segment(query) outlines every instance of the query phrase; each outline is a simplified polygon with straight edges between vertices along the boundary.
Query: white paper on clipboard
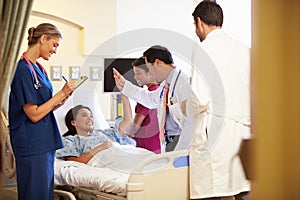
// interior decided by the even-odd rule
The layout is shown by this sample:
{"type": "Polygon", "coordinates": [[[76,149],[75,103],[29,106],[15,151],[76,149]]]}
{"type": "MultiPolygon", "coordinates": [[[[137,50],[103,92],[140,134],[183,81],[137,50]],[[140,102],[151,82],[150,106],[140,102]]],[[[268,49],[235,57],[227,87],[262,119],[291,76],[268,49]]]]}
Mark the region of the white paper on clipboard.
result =
{"type": "Polygon", "coordinates": [[[75,89],[79,87],[82,83],[86,81],[88,78],[87,76],[82,76],[76,81],[75,85],[75,89]]]}

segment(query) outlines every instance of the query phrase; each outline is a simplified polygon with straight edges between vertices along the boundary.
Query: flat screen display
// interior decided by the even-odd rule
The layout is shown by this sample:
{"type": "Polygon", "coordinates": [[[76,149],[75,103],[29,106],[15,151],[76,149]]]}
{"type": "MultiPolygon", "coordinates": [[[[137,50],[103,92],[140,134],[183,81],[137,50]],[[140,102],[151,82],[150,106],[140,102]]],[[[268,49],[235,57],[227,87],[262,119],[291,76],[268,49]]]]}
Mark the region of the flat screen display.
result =
{"type": "Polygon", "coordinates": [[[134,78],[134,74],[132,66],[132,62],[136,60],[136,58],[104,58],[104,83],[103,81],[104,88],[104,92],[119,92],[119,91],[116,86],[115,83],[113,75],[113,68],[116,68],[125,78],[126,79],[133,83],[133,84],[138,85],[134,78]]]}

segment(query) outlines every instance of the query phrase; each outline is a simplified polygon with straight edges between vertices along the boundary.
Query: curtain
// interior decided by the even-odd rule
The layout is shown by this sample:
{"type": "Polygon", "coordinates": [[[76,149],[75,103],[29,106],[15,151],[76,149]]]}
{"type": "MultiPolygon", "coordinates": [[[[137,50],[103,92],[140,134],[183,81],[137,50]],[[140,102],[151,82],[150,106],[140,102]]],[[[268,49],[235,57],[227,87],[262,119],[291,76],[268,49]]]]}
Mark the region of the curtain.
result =
{"type": "Polygon", "coordinates": [[[20,46],[21,46],[23,35],[25,31],[30,14],[33,0],[0,0],[1,10],[1,42],[0,57],[1,61],[0,72],[0,102],[2,107],[3,96],[8,93],[7,92],[14,73],[18,56],[20,46]]]}
{"type": "MultiPolygon", "coordinates": [[[[1,23],[0,30],[0,79],[0,98],[1,110],[8,110],[3,108],[3,97],[7,97],[5,96],[8,95],[8,89],[14,74],[20,46],[21,46],[23,35],[25,31],[30,14],[33,0],[0,0],[0,4],[1,8],[0,12],[0,19],[1,23]]],[[[2,153],[3,151],[6,136],[7,132],[3,130],[3,126],[1,123],[0,142],[0,159],[1,163],[0,168],[0,200],[2,200],[3,196],[2,189],[2,165],[4,162],[2,153]]]]}

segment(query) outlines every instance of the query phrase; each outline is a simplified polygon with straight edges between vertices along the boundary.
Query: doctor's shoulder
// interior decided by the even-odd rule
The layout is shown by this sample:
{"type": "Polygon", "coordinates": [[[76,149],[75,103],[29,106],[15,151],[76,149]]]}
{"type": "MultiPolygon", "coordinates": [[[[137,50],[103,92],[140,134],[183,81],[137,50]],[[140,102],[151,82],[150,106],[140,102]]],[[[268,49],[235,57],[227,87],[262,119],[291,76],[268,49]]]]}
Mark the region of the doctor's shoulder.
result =
{"type": "Polygon", "coordinates": [[[183,90],[189,90],[191,86],[190,81],[191,81],[191,77],[187,76],[187,74],[183,72],[182,71],[178,78],[178,80],[176,84],[176,87],[178,87],[178,89],[183,90]]]}
{"type": "Polygon", "coordinates": [[[181,71],[181,77],[180,77],[182,81],[188,82],[186,83],[189,84],[191,79],[192,78],[185,73],[187,72],[181,71]]]}

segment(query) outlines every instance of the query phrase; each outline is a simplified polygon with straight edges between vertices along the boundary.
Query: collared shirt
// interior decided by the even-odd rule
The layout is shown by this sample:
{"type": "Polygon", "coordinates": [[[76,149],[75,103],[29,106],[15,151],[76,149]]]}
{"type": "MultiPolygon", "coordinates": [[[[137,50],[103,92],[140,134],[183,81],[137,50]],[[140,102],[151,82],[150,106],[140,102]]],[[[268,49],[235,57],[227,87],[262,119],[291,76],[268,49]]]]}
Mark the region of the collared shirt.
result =
{"type": "Polygon", "coordinates": [[[173,68],[169,74],[166,80],[166,82],[170,85],[171,82],[175,71],[175,68],[173,68]]]}
{"type": "MultiPolygon", "coordinates": [[[[134,85],[130,82],[126,81],[124,86],[122,92],[125,96],[127,96],[133,100],[142,104],[150,109],[157,108],[158,114],[158,120],[160,121],[162,120],[163,112],[164,108],[162,98],[162,92],[166,83],[166,82],[170,82],[170,88],[169,86],[171,96],[174,89],[173,98],[173,102],[174,104],[178,103],[179,104],[183,101],[189,98],[191,92],[188,78],[183,74],[178,75],[180,71],[177,71],[175,67],[170,73],[167,78],[167,80],[162,82],[157,90],[153,91],[149,91],[134,85]],[[176,87],[174,87],[176,80],[177,79],[176,87]]],[[[168,134],[174,133],[171,135],[176,135],[180,134],[181,130],[177,133],[171,130],[168,134]]],[[[181,114],[180,106],[178,108],[181,114]]],[[[173,127],[172,129],[179,130],[173,127]]]]}
{"type": "MultiPolygon", "coordinates": [[[[169,111],[167,111],[166,119],[165,130],[168,136],[172,136],[179,135],[181,131],[180,127],[179,126],[175,121],[169,111]]],[[[173,68],[169,74],[166,80],[167,83],[165,83],[170,85],[170,84],[173,78],[175,70],[175,68],[173,68]]],[[[170,95],[168,95],[168,104],[170,101],[170,95]]]]}

